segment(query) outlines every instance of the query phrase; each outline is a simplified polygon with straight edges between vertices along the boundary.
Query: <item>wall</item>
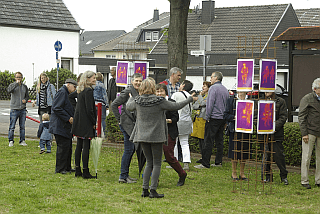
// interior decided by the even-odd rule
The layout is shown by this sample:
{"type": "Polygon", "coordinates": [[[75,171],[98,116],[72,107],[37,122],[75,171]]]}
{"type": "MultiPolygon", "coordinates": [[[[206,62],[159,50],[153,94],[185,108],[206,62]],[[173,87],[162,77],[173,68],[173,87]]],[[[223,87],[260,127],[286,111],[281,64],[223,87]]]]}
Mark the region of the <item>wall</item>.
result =
{"type": "Polygon", "coordinates": [[[79,32],[73,32],[57,31],[33,29],[22,28],[4,27],[0,26],[0,37],[2,41],[0,45],[1,50],[0,55],[0,71],[8,70],[11,72],[21,71],[26,79],[26,83],[28,87],[31,87],[33,82],[40,74],[42,72],[46,70],[51,70],[52,68],[56,68],[56,52],[54,48],[54,44],[58,39],[62,44],[62,49],[59,53],[59,58],[69,58],[73,61],[71,66],[75,74],[78,74],[79,37],[79,32]],[[33,67],[32,63],[34,63],[34,73],[33,71],[33,67]]]}

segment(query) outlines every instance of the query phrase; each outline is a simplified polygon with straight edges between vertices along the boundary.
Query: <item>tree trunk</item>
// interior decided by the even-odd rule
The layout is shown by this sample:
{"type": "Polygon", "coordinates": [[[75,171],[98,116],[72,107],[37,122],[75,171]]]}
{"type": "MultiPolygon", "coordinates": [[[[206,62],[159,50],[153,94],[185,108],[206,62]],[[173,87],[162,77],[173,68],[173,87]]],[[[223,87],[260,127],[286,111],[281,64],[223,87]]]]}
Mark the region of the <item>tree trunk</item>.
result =
{"type": "Polygon", "coordinates": [[[187,60],[188,56],[187,41],[187,21],[189,8],[190,4],[190,0],[170,0],[170,23],[168,37],[168,75],[171,68],[173,67],[177,67],[183,70],[182,79],[181,77],[182,82],[185,79],[187,70],[187,60]]]}

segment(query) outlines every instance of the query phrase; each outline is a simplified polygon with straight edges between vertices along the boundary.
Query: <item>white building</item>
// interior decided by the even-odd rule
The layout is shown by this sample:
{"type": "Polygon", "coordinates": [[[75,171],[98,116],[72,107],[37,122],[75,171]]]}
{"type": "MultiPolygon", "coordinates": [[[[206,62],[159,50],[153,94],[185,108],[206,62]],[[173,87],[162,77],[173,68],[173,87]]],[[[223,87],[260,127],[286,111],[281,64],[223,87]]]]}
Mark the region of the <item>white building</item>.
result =
{"type": "Polygon", "coordinates": [[[23,73],[27,86],[31,87],[33,83],[43,71],[50,70],[57,67],[56,58],[56,52],[54,48],[54,44],[58,39],[62,44],[62,49],[58,54],[60,61],[60,67],[68,69],[78,75],[79,38],[80,31],[81,29],[65,5],[62,0],[0,0],[0,36],[1,40],[0,47],[0,71],[8,70],[11,72],[19,71],[23,73]]]}

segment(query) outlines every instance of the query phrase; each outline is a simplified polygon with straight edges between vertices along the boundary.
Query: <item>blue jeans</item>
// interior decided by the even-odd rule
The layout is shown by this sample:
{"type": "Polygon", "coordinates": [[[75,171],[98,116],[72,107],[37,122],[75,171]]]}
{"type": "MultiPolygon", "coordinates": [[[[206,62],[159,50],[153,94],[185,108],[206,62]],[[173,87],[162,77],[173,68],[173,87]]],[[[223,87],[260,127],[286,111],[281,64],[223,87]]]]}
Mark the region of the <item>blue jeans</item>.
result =
{"type": "Polygon", "coordinates": [[[102,126],[104,134],[106,134],[106,120],[105,122],[106,118],[106,106],[104,105],[102,105],[102,113],[101,118],[102,122],[102,126]]]}
{"type": "Polygon", "coordinates": [[[26,109],[22,109],[18,110],[13,109],[11,110],[10,111],[10,124],[9,128],[8,137],[9,141],[14,141],[14,131],[16,122],[19,118],[20,134],[20,139],[19,143],[20,143],[25,140],[25,129],[26,113],[26,109]]]}
{"type": "Polygon", "coordinates": [[[39,143],[41,151],[44,151],[46,146],[47,149],[47,152],[51,152],[51,141],[49,140],[43,140],[41,138],[39,143]]]}
{"type": "Polygon", "coordinates": [[[133,142],[129,141],[130,136],[128,135],[121,125],[119,125],[119,127],[123,134],[124,138],[124,152],[122,157],[121,166],[121,173],[119,179],[127,179],[127,178],[129,175],[129,169],[132,157],[134,153],[135,148],[133,142]]]}

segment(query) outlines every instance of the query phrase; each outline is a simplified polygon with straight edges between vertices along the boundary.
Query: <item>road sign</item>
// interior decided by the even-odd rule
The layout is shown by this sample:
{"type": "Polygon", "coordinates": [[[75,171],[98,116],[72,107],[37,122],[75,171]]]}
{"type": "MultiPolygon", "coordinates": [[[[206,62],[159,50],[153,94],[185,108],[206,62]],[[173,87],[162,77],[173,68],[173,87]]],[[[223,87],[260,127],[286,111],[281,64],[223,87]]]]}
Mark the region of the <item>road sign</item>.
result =
{"type": "Polygon", "coordinates": [[[62,47],[62,43],[60,41],[56,41],[54,45],[55,50],[57,51],[61,51],[62,47]]]}
{"type": "Polygon", "coordinates": [[[211,51],[211,35],[200,35],[200,50],[211,51]]]}
{"type": "Polygon", "coordinates": [[[191,55],[197,55],[195,56],[204,55],[204,50],[197,50],[195,51],[191,51],[191,55]]]}

